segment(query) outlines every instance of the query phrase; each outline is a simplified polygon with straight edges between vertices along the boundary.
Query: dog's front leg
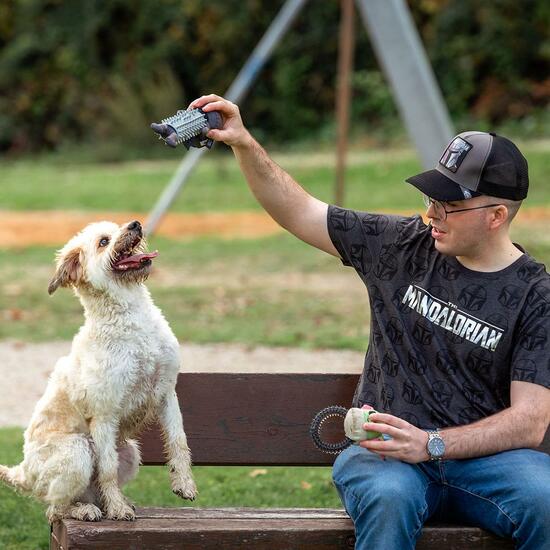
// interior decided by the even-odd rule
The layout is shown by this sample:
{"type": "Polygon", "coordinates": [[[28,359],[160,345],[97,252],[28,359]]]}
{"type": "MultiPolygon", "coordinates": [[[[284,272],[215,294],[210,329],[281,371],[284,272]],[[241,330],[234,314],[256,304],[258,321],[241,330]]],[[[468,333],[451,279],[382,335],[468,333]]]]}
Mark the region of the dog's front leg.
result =
{"type": "Polygon", "coordinates": [[[183,426],[182,418],[177,398],[175,391],[171,391],[164,399],[160,405],[159,416],[160,422],[163,432],[166,452],[168,457],[168,464],[170,471],[172,491],[179,496],[186,499],[194,500],[197,494],[196,486],[192,476],[191,467],[191,456],[183,426]]]}
{"type": "Polygon", "coordinates": [[[112,421],[104,421],[97,419],[93,419],[90,425],[91,434],[94,442],[97,455],[97,486],[99,490],[103,506],[104,515],[107,519],[120,520],[135,520],[135,515],[134,510],[128,504],[120,489],[118,482],[118,456],[116,444],[117,428],[112,421]]]}

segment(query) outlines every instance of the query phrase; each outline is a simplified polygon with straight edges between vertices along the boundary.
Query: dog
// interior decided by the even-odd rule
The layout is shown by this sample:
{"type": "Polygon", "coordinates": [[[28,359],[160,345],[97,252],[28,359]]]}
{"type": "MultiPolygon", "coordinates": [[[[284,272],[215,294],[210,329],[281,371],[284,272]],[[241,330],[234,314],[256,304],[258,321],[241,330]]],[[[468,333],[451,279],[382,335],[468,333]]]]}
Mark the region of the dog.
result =
{"type": "Polygon", "coordinates": [[[148,422],[156,418],[162,428],[173,492],[183,498],[193,500],[198,492],[191,471],[191,457],[175,390],[176,379],[179,371],[179,344],[160,310],[155,306],[145,284],[157,252],[147,252],[141,224],[137,220],[120,226],[110,222],[92,223],[71,239],[57,254],[56,270],[48,288],[50,296],[60,287],[72,287],[84,308],[85,322],[74,338],[69,355],[58,360],[48,382],[45,393],[36,405],[29,425],[24,434],[24,461],[15,467],[0,466],[0,480],[23,492],[34,496],[49,505],[46,514],[51,524],[62,517],[96,522],[102,518],[114,520],[135,520],[135,509],[122,493],[121,486],[136,476],[140,460],[140,452],[135,438],[148,422]]]}

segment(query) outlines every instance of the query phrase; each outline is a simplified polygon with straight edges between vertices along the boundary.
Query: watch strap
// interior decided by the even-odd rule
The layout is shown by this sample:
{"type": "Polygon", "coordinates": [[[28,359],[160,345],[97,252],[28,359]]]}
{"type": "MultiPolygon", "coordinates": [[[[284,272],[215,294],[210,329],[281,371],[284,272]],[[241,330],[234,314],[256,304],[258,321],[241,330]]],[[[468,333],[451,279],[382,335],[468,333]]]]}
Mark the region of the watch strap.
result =
{"type": "Polygon", "coordinates": [[[435,438],[438,438],[442,440],[439,430],[436,428],[437,429],[429,430],[424,430],[427,432],[428,436],[428,440],[426,446],[427,453],[430,461],[441,461],[443,455],[441,456],[434,456],[430,451],[430,441],[435,438]]]}

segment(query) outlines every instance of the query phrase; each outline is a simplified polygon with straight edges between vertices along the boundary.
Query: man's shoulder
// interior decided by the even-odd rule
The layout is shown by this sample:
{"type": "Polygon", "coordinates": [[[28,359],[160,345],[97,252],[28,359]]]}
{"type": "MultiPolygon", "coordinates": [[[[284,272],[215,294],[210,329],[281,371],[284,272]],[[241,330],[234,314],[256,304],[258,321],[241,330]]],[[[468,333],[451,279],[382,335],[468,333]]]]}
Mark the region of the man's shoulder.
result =
{"type": "Polygon", "coordinates": [[[545,287],[550,288],[550,275],[547,270],[545,264],[538,261],[527,253],[525,253],[523,260],[518,267],[516,271],[516,275],[519,280],[530,285],[532,287],[545,287]]]}
{"type": "Polygon", "coordinates": [[[373,212],[350,209],[334,205],[329,205],[328,212],[328,218],[329,224],[336,230],[347,232],[353,230],[360,230],[367,234],[376,236],[389,231],[400,233],[414,234],[425,230],[427,226],[419,214],[408,216],[387,212],[373,212]]]}
{"type": "Polygon", "coordinates": [[[550,322],[550,275],[547,271],[545,265],[526,254],[525,261],[519,266],[516,272],[516,276],[526,289],[526,297],[522,309],[526,315],[536,314],[541,322],[543,317],[546,322],[550,322]]]}

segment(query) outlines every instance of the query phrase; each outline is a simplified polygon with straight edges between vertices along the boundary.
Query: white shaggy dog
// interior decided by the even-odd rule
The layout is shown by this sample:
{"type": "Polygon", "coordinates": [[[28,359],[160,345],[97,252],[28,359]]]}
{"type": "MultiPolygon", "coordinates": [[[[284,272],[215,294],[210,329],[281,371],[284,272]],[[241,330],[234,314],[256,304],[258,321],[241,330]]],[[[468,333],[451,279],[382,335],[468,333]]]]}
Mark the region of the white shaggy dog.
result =
{"type": "Polygon", "coordinates": [[[197,491],[191,473],[191,460],[175,390],[175,385],[179,367],[179,345],[162,313],[153,303],[144,283],[156,252],[146,254],[141,225],[136,221],[121,226],[108,222],[92,223],[70,240],[58,254],[57,269],[48,289],[51,295],[58,287],[72,286],[85,309],[85,322],[73,340],[70,355],[59,359],[51,376],[45,393],[37,404],[25,434],[23,463],[10,468],[0,465],[0,479],[18,489],[31,494],[49,504],[47,515],[50,522],[63,517],[94,521],[102,519],[135,520],[134,509],[121,492],[121,486],[136,475],[140,459],[139,448],[133,439],[150,419],[156,417],[162,427],[173,492],[183,498],[194,499],[197,491]]]}

